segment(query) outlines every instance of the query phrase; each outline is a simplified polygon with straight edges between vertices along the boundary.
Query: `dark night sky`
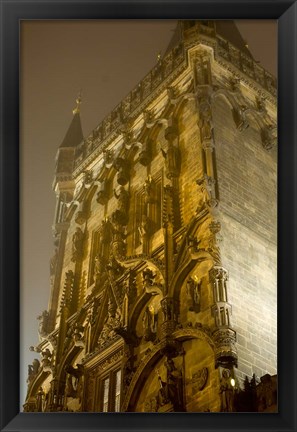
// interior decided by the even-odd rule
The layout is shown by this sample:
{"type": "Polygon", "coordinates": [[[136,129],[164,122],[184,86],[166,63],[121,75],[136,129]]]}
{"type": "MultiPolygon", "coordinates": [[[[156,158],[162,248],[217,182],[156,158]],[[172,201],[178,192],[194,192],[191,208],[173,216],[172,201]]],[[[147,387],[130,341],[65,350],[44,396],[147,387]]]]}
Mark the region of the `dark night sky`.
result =
{"type": "MultiPolygon", "coordinates": [[[[100,122],[136,85],[156,63],[158,53],[164,54],[176,26],[176,21],[21,21],[21,141],[20,145],[21,161],[21,277],[20,285],[21,301],[21,404],[25,401],[27,366],[38,354],[29,352],[28,346],[38,344],[37,323],[36,317],[47,307],[49,296],[49,263],[53,248],[51,227],[53,222],[55,205],[55,196],[51,189],[54,173],[54,165],[56,152],[64,137],[72,118],[72,112],[78,92],[82,89],[81,117],[84,136],[88,135],[100,122]]],[[[236,22],[254,57],[262,66],[275,75],[277,60],[276,50],[277,26],[276,21],[262,20],[243,20],[236,22]]]]}

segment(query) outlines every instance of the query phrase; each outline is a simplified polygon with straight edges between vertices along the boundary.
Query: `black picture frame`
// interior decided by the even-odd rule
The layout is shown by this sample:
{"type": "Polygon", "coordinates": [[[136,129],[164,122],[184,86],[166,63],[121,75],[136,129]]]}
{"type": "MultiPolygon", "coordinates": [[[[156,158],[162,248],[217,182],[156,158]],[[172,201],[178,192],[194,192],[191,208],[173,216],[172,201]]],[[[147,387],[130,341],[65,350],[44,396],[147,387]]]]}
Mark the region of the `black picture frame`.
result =
{"type": "Polygon", "coordinates": [[[188,431],[192,430],[209,431],[296,431],[297,384],[296,363],[296,231],[297,198],[296,193],[297,152],[296,148],[297,38],[297,1],[287,0],[234,1],[230,0],[163,1],[94,1],[72,0],[67,1],[17,0],[0,0],[1,26],[1,165],[0,169],[1,181],[1,292],[0,304],[1,310],[1,377],[1,394],[0,419],[1,431],[62,431],[66,430],[81,431],[98,430],[103,431],[188,431]],[[98,19],[194,19],[277,19],[279,27],[278,50],[279,55],[278,72],[278,222],[278,393],[279,412],[271,414],[243,413],[175,413],[165,414],[151,413],[78,413],[19,413],[19,267],[20,263],[19,250],[20,239],[19,220],[19,79],[19,21],[29,19],[98,19]]]}

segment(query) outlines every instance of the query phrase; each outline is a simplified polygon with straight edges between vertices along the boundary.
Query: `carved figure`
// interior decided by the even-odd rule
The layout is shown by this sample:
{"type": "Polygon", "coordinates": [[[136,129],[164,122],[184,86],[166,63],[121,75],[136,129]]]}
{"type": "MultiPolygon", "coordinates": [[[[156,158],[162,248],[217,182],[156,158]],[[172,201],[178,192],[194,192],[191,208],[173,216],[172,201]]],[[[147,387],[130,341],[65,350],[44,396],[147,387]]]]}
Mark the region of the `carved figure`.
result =
{"type": "Polygon", "coordinates": [[[47,368],[51,366],[51,364],[52,354],[48,348],[45,349],[47,350],[42,351],[41,354],[42,358],[41,361],[43,368],[47,368]]]}
{"type": "Polygon", "coordinates": [[[45,394],[42,387],[40,387],[36,397],[36,408],[37,412],[42,412],[43,410],[43,402],[45,394]]]}
{"type": "Polygon", "coordinates": [[[57,262],[58,254],[58,250],[56,247],[54,254],[51,259],[50,262],[50,277],[51,283],[53,283],[53,279],[55,274],[57,262]]]}
{"type": "Polygon", "coordinates": [[[152,306],[148,307],[147,307],[144,313],[142,321],[143,328],[144,334],[144,340],[148,341],[152,341],[155,340],[157,331],[157,315],[154,310],[152,306]]]}
{"type": "Polygon", "coordinates": [[[118,184],[122,185],[123,186],[128,183],[129,179],[129,165],[128,161],[122,158],[123,157],[118,157],[114,162],[114,168],[118,171],[117,180],[118,184]]]}
{"type": "Polygon", "coordinates": [[[28,365],[28,377],[27,382],[30,383],[35,377],[38,374],[40,366],[40,363],[38,359],[34,359],[31,365],[28,365]]]}
{"type": "Polygon", "coordinates": [[[174,146],[174,145],[169,143],[167,154],[161,147],[161,151],[164,158],[165,159],[166,175],[168,179],[172,179],[173,177],[177,177],[179,176],[180,168],[180,153],[178,147],[174,146]]]}
{"type": "Polygon", "coordinates": [[[103,156],[104,162],[106,166],[106,167],[110,167],[112,165],[113,159],[113,152],[114,151],[110,150],[107,149],[103,151],[103,156]]]}
{"type": "Polygon", "coordinates": [[[220,383],[221,405],[221,411],[224,412],[234,412],[234,388],[231,383],[231,374],[229,370],[228,369],[224,369],[222,373],[221,383],[220,383]]]}
{"type": "Polygon", "coordinates": [[[205,186],[205,182],[204,178],[197,180],[196,182],[198,186],[198,205],[196,211],[197,214],[201,211],[206,207],[207,207],[209,200],[209,195],[208,191],[205,186]]]}
{"type": "Polygon", "coordinates": [[[94,272],[94,276],[95,284],[97,284],[104,270],[104,264],[103,260],[100,255],[96,255],[95,257],[94,272]]]}
{"type": "Polygon", "coordinates": [[[182,373],[176,367],[174,363],[173,359],[170,358],[165,361],[165,365],[167,372],[166,381],[163,381],[160,375],[158,369],[157,371],[159,382],[160,387],[157,399],[160,407],[168,403],[172,404],[174,408],[174,411],[183,411],[182,383],[182,373]]]}
{"type": "Polygon", "coordinates": [[[149,218],[145,215],[143,214],[142,216],[140,225],[138,227],[139,235],[141,244],[145,245],[146,242],[148,238],[149,232],[149,218]]]}
{"type": "Polygon", "coordinates": [[[150,203],[152,203],[153,199],[153,194],[152,179],[150,175],[145,181],[143,185],[144,193],[144,201],[146,205],[150,203]]]}
{"type": "Polygon", "coordinates": [[[210,140],[212,136],[212,127],[211,122],[209,119],[205,118],[201,118],[199,121],[199,124],[201,136],[201,141],[210,140]]]}
{"type": "Polygon", "coordinates": [[[47,310],[44,310],[41,315],[37,317],[37,320],[41,321],[39,323],[38,330],[39,334],[41,337],[45,337],[48,334],[47,329],[48,324],[49,314],[47,310]]]}
{"type": "Polygon", "coordinates": [[[169,359],[165,362],[165,366],[167,370],[167,390],[168,398],[173,404],[176,409],[180,409],[182,406],[182,401],[181,392],[182,388],[181,383],[182,385],[182,376],[181,372],[177,369],[174,363],[173,359],[169,359]]]}
{"type": "Polygon", "coordinates": [[[115,196],[118,200],[118,210],[125,214],[127,214],[129,207],[129,194],[125,189],[123,186],[121,186],[118,194],[114,188],[114,194],[115,196]]]}
{"type": "Polygon", "coordinates": [[[78,260],[81,255],[82,251],[83,241],[84,235],[82,230],[80,229],[82,228],[77,227],[75,232],[72,238],[72,261],[74,262],[78,260]]]}
{"type": "Polygon", "coordinates": [[[82,344],[84,333],[84,327],[81,325],[77,323],[76,322],[74,329],[73,335],[73,339],[75,343],[76,346],[82,346],[82,344]]]}
{"type": "Polygon", "coordinates": [[[197,281],[190,277],[187,281],[187,293],[189,306],[189,310],[197,313],[200,312],[200,298],[201,298],[200,294],[200,290],[201,286],[200,285],[197,281]]]}
{"type": "Polygon", "coordinates": [[[82,384],[83,379],[84,369],[83,365],[79,364],[78,363],[76,368],[75,368],[71,365],[66,365],[64,369],[67,374],[66,384],[65,389],[65,395],[68,397],[77,398],[81,400],[82,387],[83,383],[82,384]]]}

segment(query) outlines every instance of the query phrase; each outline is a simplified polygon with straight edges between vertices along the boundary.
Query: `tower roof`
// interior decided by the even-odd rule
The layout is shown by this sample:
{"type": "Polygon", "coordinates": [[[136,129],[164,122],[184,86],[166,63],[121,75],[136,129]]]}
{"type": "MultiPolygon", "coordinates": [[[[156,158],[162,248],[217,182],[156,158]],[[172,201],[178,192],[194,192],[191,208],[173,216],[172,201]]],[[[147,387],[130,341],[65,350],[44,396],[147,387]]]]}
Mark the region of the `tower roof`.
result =
{"type": "Polygon", "coordinates": [[[217,20],[215,21],[216,29],[216,33],[228,41],[245,54],[251,57],[253,57],[248,48],[247,47],[246,41],[244,40],[235,23],[233,20],[217,20]]]}
{"type": "Polygon", "coordinates": [[[201,24],[210,25],[215,29],[215,33],[228,41],[233,45],[240,50],[245,54],[253,58],[252,54],[247,47],[246,43],[238,29],[234,20],[195,20],[189,21],[185,20],[183,21],[179,21],[175,29],[172,37],[166,50],[165,55],[176,45],[181,41],[182,37],[182,26],[184,29],[196,24],[201,21],[201,24]]]}
{"type": "Polygon", "coordinates": [[[71,147],[75,147],[79,145],[82,141],[83,139],[83,135],[80,116],[80,109],[81,97],[79,96],[76,100],[77,105],[73,111],[73,118],[71,122],[67,132],[60,146],[60,148],[71,147]]]}

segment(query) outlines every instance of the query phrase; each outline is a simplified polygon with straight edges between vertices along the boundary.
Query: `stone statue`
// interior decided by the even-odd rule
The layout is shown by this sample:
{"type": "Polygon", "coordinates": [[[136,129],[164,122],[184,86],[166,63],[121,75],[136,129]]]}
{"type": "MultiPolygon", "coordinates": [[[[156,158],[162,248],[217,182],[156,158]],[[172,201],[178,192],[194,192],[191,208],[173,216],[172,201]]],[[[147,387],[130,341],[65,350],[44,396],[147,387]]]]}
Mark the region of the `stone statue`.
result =
{"type": "Polygon", "coordinates": [[[129,207],[129,193],[125,190],[124,186],[121,186],[119,190],[119,192],[118,194],[114,188],[114,194],[118,201],[118,210],[122,212],[123,214],[127,214],[129,207]]]}
{"type": "Polygon", "coordinates": [[[189,310],[197,313],[200,312],[200,284],[192,278],[187,279],[187,293],[189,306],[189,310]]]}
{"type": "Polygon", "coordinates": [[[50,263],[50,278],[51,284],[53,283],[53,279],[55,274],[57,262],[58,254],[58,250],[56,247],[54,254],[51,258],[50,263]]]}
{"type": "Polygon", "coordinates": [[[224,369],[222,373],[221,383],[220,383],[221,405],[221,412],[234,412],[234,388],[231,383],[231,374],[229,370],[228,369],[224,369]]]}
{"type": "Polygon", "coordinates": [[[139,226],[138,227],[139,235],[141,244],[145,245],[147,238],[148,240],[149,228],[149,219],[144,213],[141,218],[141,222],[139,226]]]}
{"type": "Polygon", "coordinates": [[[182,381],[182,373],[176,367],[174,363],[173,359],[169,358],[165,361],[165,365],[167,373],[166,381],[163,381],[160,376],[158,370],[157,370],[160,387],[158,394],[158,400],[160,407],[170,402],[173,406],[175,411],[183,411],[182,381]]]}
{"type": "Polygon", "coordinates": [[[40,363],[38,359],[34,359],[31,365],[28,365],[28,377],[27,382],[29,383],[35,378],[39,371],[40,367],[40,363]]]}
{"type": "Polygon", "coordinates": [[[154,310],[152,306],[148,307],[147,307],[144,313],[142,321],[144,336],[144,340],[149,341],[154,341],[156,337],[157,329],[157,315],[154,310]]]}
{"type": "Polygon", "coordinates": [[[96,284],[97,284],[104,270],[104,265],[103,260],[100,255],[96,255],[95,257],[94,270],[94,279],[96,284]]]}
{"type": "Polygon", "coordinates": [[[152,179],[150,175],[145,181],[143,185],[144,193],[144,202],[147,206],[147,204],[152,203],[153,199],[153,194],[152,179]]]}
{"type": "Polygon", "coordinates": [[[72,261],[74,262],[78,260],[81,255],[82,251],[83,241],[84,235],[82,230],[80,229],[82,228],[77,227],[75,232],[72,238],[72,261]]]}
{"type": "Polygon", "coordinates": [[[45,348],[47,349],[41,352],[42,359],[41,361],[43,368],[47,368],[51,366],[51,364],[52,354],[48,348],[45,348]]]}
{"type": "Polygon", "coordinates": [[[42,412],[43,410],[43,402],[45,394],[42,387],[40,387],[36,397],[36,408],[37,412],[42,412]]]}
{"type": "Polygon", "coordinates": [[[49,314],[47,310],[44,310],[41,315],[40,314],[37,318],[37,320],[41,321],[39,323],[38,330],[39,334],[41,337],[45,337],[48,334],[47,329],[48,324],[49,314]]]}

